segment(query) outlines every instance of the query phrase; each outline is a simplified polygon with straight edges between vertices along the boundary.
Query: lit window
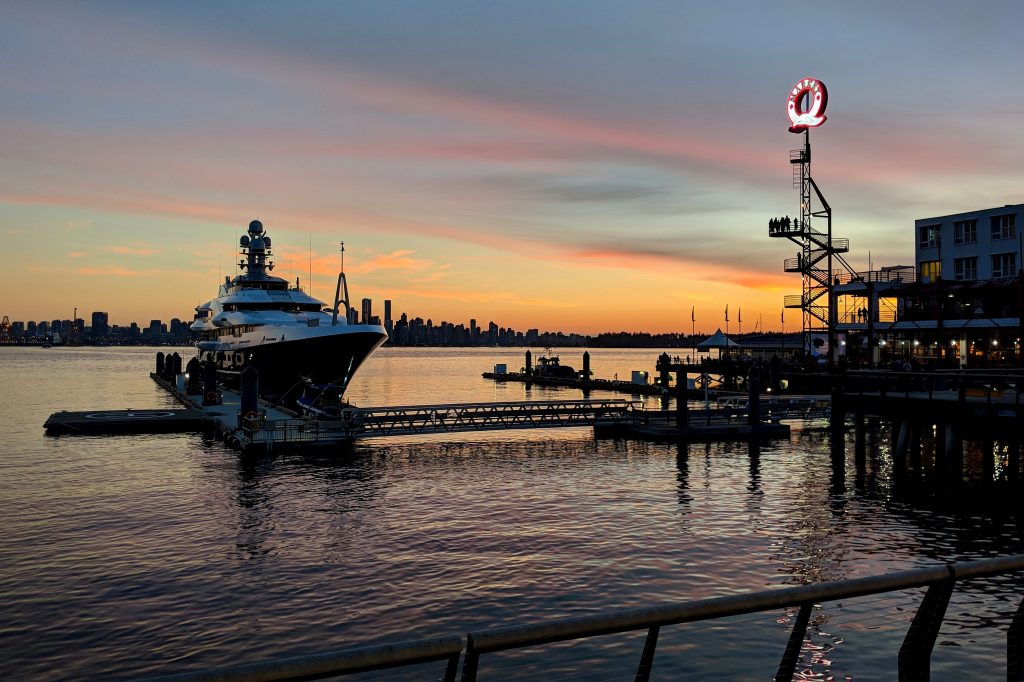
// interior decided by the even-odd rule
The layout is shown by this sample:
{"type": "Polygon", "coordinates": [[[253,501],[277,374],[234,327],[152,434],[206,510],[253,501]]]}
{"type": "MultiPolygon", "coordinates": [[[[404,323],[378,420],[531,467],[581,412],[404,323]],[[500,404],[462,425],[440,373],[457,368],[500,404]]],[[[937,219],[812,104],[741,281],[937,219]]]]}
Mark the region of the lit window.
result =
{"type": "Polygon", "coordinates": [[[941,275],[941,261],[923,261],[920,265],[920,281],[923,283],[928,283],[935,282],[941,275]]]}
{"type": "Polygon", "coordinates": [[[919,240],[921,248],[936,247],[941,246],[940,239],[941,225],[928,225],[919,227],[919,240]]]}

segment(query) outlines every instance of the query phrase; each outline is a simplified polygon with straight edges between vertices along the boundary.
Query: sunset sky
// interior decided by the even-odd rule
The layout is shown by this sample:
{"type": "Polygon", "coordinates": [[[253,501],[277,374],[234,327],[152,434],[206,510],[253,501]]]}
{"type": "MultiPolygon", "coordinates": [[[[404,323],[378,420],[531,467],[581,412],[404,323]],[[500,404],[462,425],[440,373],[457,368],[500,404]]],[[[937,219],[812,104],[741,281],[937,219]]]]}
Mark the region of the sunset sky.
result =
{"type": "MultiPolygon", "coordinates": [[[[0,226],[6,259],[0,271],[0,316],[37,321],[108,310],[112,323],[191,317],[195,305],[211,298],[236,259],[238,238],[251,218],[261,218],[274,241],[278,275],[307,282],[312,254],[313,296],[331,299],[343,239],[352,295],[426,318],[570,332],[689,331],[692,306],[698,331],[724,326],[723,310],[742,311],[744,331],[778,328],[783,295],[800,291],[799,277],[781,271],[796,246],[767,236],[768,218],[798,212],[788,156],[802,138],[787,132],[786,97],[791,84],[807,75],[829,86],[828,122],[812,133],[815,178],[833,207],[835,235],[850,237],[852,266],[913,264],[913,219],[1024,201],[1023,5],[1019,3],[732,3],[560,1],[476,2],[433,0],[344,2],[72,3],[5,1],[0,29],[0,226]]],[[[786,328],[797,329],[797,311],[787,311],[786,328]]]]}

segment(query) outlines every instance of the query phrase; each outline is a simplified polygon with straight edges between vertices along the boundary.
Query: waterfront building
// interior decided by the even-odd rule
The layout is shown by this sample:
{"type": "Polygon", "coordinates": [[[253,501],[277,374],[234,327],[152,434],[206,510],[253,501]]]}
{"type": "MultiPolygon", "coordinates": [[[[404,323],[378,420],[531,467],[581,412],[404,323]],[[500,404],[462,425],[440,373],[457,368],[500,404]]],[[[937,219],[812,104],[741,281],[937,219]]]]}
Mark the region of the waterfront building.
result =
{"type": "Polygon", "coordinates": [[[1021,312],[1024,295],[1020,273],[1022,237],[1016,226],[1024,219],[1024,203],[915,220],[915,265],[890,267],[848,278],[835,286],[837,325],[842,353],[853,359],[885,364],[894,360],[939,367],[1022,366],[1021,337],[1021,312]]]}

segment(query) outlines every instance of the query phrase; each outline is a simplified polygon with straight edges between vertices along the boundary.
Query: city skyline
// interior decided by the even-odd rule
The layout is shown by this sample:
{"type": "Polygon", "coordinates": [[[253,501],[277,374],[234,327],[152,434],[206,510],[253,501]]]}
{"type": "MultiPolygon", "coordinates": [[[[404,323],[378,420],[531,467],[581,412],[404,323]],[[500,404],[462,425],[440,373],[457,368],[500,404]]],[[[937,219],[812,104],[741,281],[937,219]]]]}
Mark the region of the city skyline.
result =
{"type": "MultiPolygon", "coordinates": [[[[706,336],[718,329],[730,329],[728,321],[713,327],[711,331],[696,326],[696,320],[691,320],[690,330],[680,328],[662,333],[641,329],[621,329],[610,328],[587,334],[564,328],[545,328],[533,325],[517,327],[482,317],[473,316],[463,319],[435,319],[402,309],[396,316],[392,315],[393,303],[392,299],[383,299],[381,308],[376,308],[373,299],[364,298],[351,304],[348,319],[351,324],[365,323],[380,324],[386,327],[394,345],[406,345],[405,339],[397,338],[395,330],[399,321],[440,328],[446,325],[454,329],[463,329],[470,335],[475,328],[478,336],[485,337],[490,329],[495,333],[513,332],[523,336],[526,343],[534,342],[538,336],[559,335],[574,339],[595,338],[602,335],[637,334],[665,334],[706,336]]],[[[67,336],[70,329],[76,329],[78,333],[97,338],[116,336],[138,337],[144,332],[150,336],[158,334],[182,334],[178,330],[186,331],[191,320],[183,317],[155,318],[144,320],[112,321],[108,312],[88,310],[77,317],[64,318],[35,315],[25,319],[16,319],[0,311],[0,315],[11,326],[5,330],[15,337],[41,337],[57,326],[62,335],[67,336]],[[40,334],[33,333],[37,325],[46,329],[40,334]]],[[[752,327],[748,322],[745,333],[762,333],[772,330],[757,319],[752,327]]],[[[733,312],[735,327],[731,328],[734,335],[744,333],[740,308],[733,312]]],[[[790,312],[792,317],[798,321],[798,313],[790,312]]],[[[795,332],[798,327],[791,327],[786,331],[795,332]]],[[[723,310],[723,321],[728,313],[723,310]]]]}
{"type": "Polygon", "coordinates": [[[648,2],[594,6],[590,3],[399,3],[332,6],[235,3],[183,7],[161,3],[46,6],[15,2],[9,6],[0,32],[6,96],[0,115],[5,135],[0,212],[7,262],[0,275],[4,314],[24,321],[56,299],[67,305],[109,310],[112,322],[183,317],[212,295],[237,258],[237,242],[249,220],[260,217],[275,240],[277,273],[325,300],[332,298],[342,240],[353,298],[404,300],[424,318],[459,320],[485,316],[515,328],[538,327],[591,334],[617,329],[688,332],[694,308],[699,328],[724,327],[723,310],[743,308],[746,325],[778,329],[783,296],[800,292],[800,280],[781,269],[794,250],[767,237],[768,218],[798,213],[788,157],[801,140],[787,132],[786,93],[803,76],[820,77],[829,87],[828,122],[813,133],[815,177],[833,206],[836,232],[850,238],[853,266],[911,264],[915,219],[1019,202],[1024,141],[1017,131],[1024,98],[1011,84],[1024,51],[1014,33],[1024,9],[1012,3],[824,6],[742,3],[725,12],[694,5],[648,2]]]}

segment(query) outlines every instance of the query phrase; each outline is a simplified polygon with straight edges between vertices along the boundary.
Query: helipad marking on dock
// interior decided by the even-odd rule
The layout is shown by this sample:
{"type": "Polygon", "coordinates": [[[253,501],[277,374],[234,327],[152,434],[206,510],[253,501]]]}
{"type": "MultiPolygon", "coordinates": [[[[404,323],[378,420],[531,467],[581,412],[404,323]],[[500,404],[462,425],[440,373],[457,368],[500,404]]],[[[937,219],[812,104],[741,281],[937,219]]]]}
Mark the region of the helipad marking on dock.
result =
{"type": "Polygon", "coordinates": [[[162,418],[175,416],[175,412],[163,411],[129,411],[127,412],[104,412],[92,413],[84,415],[86,419],[113,419],[136,418],[162,418]]]}

